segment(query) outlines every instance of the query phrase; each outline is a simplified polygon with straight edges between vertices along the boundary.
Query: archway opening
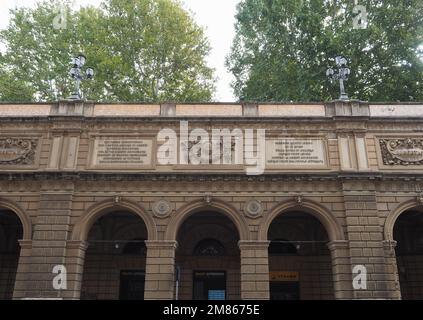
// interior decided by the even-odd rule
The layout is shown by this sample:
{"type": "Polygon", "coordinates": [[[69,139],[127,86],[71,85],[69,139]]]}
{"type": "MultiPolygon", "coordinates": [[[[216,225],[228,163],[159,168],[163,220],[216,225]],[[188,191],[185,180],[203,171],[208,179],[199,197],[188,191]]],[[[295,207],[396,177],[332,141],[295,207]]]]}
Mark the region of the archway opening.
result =
{"type": "Polygon", "coordinates": [[[402,299],[407,300],[419,300],[423,299],[423,212],[416,210],[409,210],[401,214],[394,225],[393,236],[397,243],[396,250],[397,265],[400,283],[401,293],[402,299]]]}
{"type": "Polygon", "coordinates": [[[13,298],[13,294],[19,260],[20,254],[20,246],[18,241],[23,238],[23,226],[18,216],[14,212],[7,210],[0,210],[0,300],[10,300],[13,298]]]}
{"type": "Polygon", "coordinates": [[[222,214],[214,212],[201,212],[193,215],[186,219],[179,229],[177,237],[178,247],[176,254],[176,267],[180,276],[176,284],[177,298],[181,300],[229,300],[240,299],[240,251],[238,247],[239,235],[237,228],[229,218],[222,214]]]}
{"type": "Polygon", "coordinates": [[[144,292],[146,257],[146,248],[145,241],[147,238],[147,230],[144,221],[138,216],[130,212],[118,212],[108,213],[97,220],[91,228],[88,235],[88,248],[86,252],[82,285],[81,290],[81,299],[92,300],[140,300],[144,299],[144,292]]]}
{"type": "Polygon", "coordinates": [[[327,244],[329,242],[328,235],[324,227],[318,219],[307,213],[299,212],[288,212],[280,215],[273,220],[268,231],[269,248],[270,296],[271,300],[309,300],[334,299],[331,257],[327,244]]]}

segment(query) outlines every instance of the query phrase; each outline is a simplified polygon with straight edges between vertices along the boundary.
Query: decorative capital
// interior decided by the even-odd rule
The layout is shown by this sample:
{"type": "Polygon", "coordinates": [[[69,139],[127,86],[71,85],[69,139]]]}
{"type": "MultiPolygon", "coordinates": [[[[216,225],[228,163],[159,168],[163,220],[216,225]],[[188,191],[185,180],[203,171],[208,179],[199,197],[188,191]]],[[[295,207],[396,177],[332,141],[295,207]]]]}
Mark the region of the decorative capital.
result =
{"type": "Polygon", "coordinates": [[[84,251],[86,251],[89,245],[90,244],[86,241],[78,240],[69,240],[71,241],[67,241],[67,248],[72,249],[78,249],[84,251]]]}
{"type": "Polygon", "coordinates": [[[25,240],[20,240],[18,241],[21,248],[22,249],[31,249],[32,247],[32,240],[28,240],[24,239],[25,240]]]}
{"type": "Polygon", "coordinates": [[[394,253],[394,251],[397,245],[397,241],[393,240],[384,240],[383,242],[383,246],[385,250],[390,251],[392,253],[394,253]]]}
{"type": "MultiPolygon", "coordinates": [[[[175,249],[179,246],[178,245],[177,241],[172,241],[162,240],[164,241],[156,240],[147,240],[145,242],[147,249],[171,249],[175,249]]],[[[147,250],[147,256],[149,253],[149,251],[147,250]]]]}
{"type": "Polygon", "coordinates": [[[340,249],[348,249],[349,245],[348,241],[344,240],[335,240],[327,243],[327,247],[328,247],[330,251],[334,251],[340,249]]]}
{"type": "Polygon", "coordinates": [[[266,240],[267,241],[255,240],[240,240],[238,243],[240,250],[267,250],[270,244],[270,241],[266,240]]]}

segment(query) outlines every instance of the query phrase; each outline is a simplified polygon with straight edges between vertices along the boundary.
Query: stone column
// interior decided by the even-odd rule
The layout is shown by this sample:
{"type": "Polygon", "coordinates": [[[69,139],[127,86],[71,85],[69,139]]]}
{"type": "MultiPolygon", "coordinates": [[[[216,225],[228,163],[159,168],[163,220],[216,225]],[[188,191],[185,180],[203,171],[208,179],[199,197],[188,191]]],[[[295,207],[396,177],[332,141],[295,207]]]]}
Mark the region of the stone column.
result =
{"type": "Polygon", "coordinates": [[[387,284],[390,294],[389,298],[397,300],[401,299],[401,294],[399,277],[397,263],[396,254],[395,249],[398,241],[390,240],[383,241],[385,251],[386,267],[386,272],[388,276],[387,280],[387,284]]]}
{"type": "MultiPolygon", "coordinates": [[[[350,250],[351,267],[362,266],[366,267],[367,277],[367,288],[354,290],[353,299],[387,299],[391,298],[391,289],[389,285],[391,275],[387,273],[385,254],[383,243],[383,228],[384,218],[379,218],[374,182],[370,181],[352,180],[348,180],[343,182],[345,207],[346,213],[347,231],[350,250]]],[[[352,274],[353,279],[358,274],[352,274]]]]}
{"type": "Polygon", "coordinates": [[[332,272],[334,284],[334,291],[335,299],[351,299],[353,293],[351,272],[352,272],[351,264],[349,256],[349,246],[347,241],[337,240],[339,241],[333,241],[328,243],[328,247],[331,253],[332,267],[332,272]]]}
{"type": "MultiPolygon", "coordinates": [[[[27,299],[63,299],[63,294],[64,290],[56,290],[53,286],[53,279],[58,275],[53,273],[53,268],[58,265],[66,265],[66,245],[69,233],[72,204],[72,193],[43,190],[40,196],[40,202],[38,215],[34,228],[32,244],[30,252],[24,249],[23,255],[29,254],[22,263],[27,265],[25,275],[19,278],[20,283],[15,297],[27,299]]],[[[65,186],[61,189],[65,190],[65,186]]]]}
{"type": "Polygon", "coordinates": [[[30,261],[32,246],[32,240],[19,240],[20,248],[20,255],[17,270],[13,295],[13,299],[21,299],[25,297],[26,284],[26,280],[25,278],[27,273],[31,267],[30,261]]]}
{"type": "Polygon", "coordinates": [[[63,290],[62,296],[64,299],[73,300],[77,300],[81,298],[81,287],[83,278],[84,264],[86,251],[88,247],[88,243],[84,241],[73,240],[67,242],[66,253],[66,265],[65,263],[67,274],[67,290],[63,290]]]}
{"type": "Polygon", "coordinates": [[[175,284],[175,251],[177,247],[177,241],[146,241],[147,252],[146,265],[145,290],[145,300],[174,300],[175,284]]]}
{"type": "Polygon", "coordinates": [[[271,241],[239,241],[239,246],[241,254],[241,299],[246,300],[270,300],[269,279],[269,265],[268,248],[271,241]]]}

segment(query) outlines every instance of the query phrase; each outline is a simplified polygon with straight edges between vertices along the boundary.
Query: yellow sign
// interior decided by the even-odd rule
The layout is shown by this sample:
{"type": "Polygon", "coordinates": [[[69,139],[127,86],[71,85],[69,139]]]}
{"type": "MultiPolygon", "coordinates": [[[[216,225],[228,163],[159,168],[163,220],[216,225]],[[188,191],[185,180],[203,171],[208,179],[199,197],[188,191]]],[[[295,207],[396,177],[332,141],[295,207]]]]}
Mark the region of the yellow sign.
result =
{"type": "Polygon", "coordinates": [[[270,272],[269,279],[270,277],[270,281],[278,281],[295,282],[299,281],[299,272],[289,271],[272,271],[274,272],[270,272]]]}

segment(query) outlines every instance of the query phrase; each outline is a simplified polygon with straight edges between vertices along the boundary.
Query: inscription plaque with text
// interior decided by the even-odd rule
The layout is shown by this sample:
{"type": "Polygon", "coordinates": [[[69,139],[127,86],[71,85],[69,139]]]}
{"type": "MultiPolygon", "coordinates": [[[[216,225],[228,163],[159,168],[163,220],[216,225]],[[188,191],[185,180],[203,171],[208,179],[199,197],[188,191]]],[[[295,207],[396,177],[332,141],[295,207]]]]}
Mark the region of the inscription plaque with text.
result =
{"type": "Polygon", "coordinates": [[[305,166],[310,167],[324,167],[327,165],[325,144],[324,140],[320,139],[294,138],[283,138],[279,139],[271,139],[266,141],[266,167],[301,167],[305,166]]]}
{"type": "Polygon", "coordinates": [[[152,165],[152,155],[153,141],[148,139],[123,139],[110,138],[106,139],[96,139],[94,143],[93,164],[94,166],[109,167],[116,167],[123,168],[128,167],[132,168],[143,167],[152,165]]]}

